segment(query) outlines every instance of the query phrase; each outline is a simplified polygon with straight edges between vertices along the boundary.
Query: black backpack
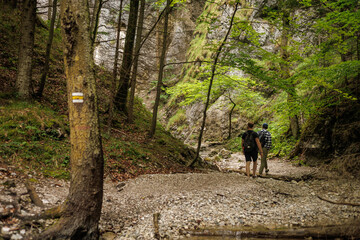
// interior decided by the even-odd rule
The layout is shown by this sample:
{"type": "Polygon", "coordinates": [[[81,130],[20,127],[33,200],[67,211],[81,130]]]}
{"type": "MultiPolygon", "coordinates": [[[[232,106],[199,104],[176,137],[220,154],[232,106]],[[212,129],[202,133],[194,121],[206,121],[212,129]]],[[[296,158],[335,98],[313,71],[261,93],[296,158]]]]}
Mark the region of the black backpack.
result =
{"type": "Polygon", "coordinates": [[[248,132],[245,133],[246,135],[244,139],[244,143],[243,144],[245,153],[246,152],[251,152],[255,150],[256,148],[256,144],[253,132],[248,131],[248,132]]]}
{"type": "Polygon", "coordinates": [[[266,142],[266,132],[264,131],[260,131],[259,134],[259,140],[261,144],[262,147],[264,147],[266,142]]]}

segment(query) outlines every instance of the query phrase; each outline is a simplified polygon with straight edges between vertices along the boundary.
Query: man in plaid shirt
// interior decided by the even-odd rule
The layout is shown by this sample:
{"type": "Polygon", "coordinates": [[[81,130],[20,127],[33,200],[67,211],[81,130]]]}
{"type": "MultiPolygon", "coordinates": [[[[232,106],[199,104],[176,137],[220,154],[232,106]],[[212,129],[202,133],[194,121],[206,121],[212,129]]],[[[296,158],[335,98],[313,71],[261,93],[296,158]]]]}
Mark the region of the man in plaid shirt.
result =
{"type": "Polygon", "coordinates": [[[267,163],[267,156],[272,144],[271,137],[271,133],[267,130],[268,128],[268,124],[266,123],[264,123],[262,127],[264,128],[262,130],[258,132],[259,138],[262,145],[263,153],[263,155],[261,159],[261,165],[259,170],[259,174],[262,175],[264,167],[266,175],[269,171],[267,163]]]}

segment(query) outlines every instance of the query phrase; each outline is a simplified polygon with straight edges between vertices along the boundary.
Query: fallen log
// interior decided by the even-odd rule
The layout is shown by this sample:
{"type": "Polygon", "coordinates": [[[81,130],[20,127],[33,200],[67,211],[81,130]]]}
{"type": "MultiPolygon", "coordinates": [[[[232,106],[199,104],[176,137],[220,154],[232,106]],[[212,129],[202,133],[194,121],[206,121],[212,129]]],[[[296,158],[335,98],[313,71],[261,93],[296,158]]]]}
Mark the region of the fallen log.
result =
{"type": "MultiPolygon", "coordinates": [[[[298,182],[300,181],[304,181],[312,179],[318,179],[320,178],[316,178],[312,173],[304,175],[303,175],[299,177],[294,177],[282,175],[269,174],[265,175],[257,175],[257,177],[262,178],[272,179],[284,181],[289,182],[294,181],[298,182]]],[[[222,169],[222,172],[233,172],[242,174],[246,175],[246,171],[239,169],[240,170],[234,169],[222,169]]]]}
{"type": "Polygon", "coordinates": [[[259,230],[249,228],[237,229],[208,229],[186,230],[181,230],[181,234],[186,235],[202,237],[219,237],[254,238],[272,238],[299,239],[311,238],[318,239],[334,239],[339,238],[356,239],[360,237],[359,229],[357,231],[357,226],[345,225],[339,226],[326,226],[306,228],[288,229],[265,229],[263,228],[259,230]]]}

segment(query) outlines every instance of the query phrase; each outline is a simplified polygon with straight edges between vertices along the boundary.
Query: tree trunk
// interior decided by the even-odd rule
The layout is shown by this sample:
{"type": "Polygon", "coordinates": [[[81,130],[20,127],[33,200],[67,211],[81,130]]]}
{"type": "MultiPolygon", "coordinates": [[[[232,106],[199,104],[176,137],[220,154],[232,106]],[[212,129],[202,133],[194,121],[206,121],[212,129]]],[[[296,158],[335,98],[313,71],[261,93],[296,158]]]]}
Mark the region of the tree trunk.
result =
{"type": "Polygon", "coordinates": [[[230,21],[228,30],[216,53],[212,67],[211,74],[208,91],[207,94],[207,98],[204,109],[202,123],[198,139],[198,144],[195,159],[191,162],[189,166],[191,167],[197,162],[199,157],[203,133],[205,127],[207,112],[207,110],[209,106],[211,94],[212,85],[214,78],[218,61],[223,47],[229,36],[232,28],[235,16],[236,13],[238,9],[239,3],[237,0],[236,3],[234,11],[230,21]]]}
{"type": "Polygon", "coordinates": [[[118,19],[117,28],[117,33],[115,53],[114,65],[113,70],[112,81],[111,94],[109,104],[109,109],[108,124],[107,122],[108,128],[108,134],[112,133],[111,132],[114,108],[114,98],[117,85],[118,62],[119,54],[120,37],[121,27],[122,9],[123,1],[124,0],[120,0],[120,6],[118,19]]]}
{"type": "Polygon", "coordinates": [[[51,7],[53,4],[52,0],[49,0],[48,3],[48,20],[49,22],[52,18],[52,11],[51,7]]]}
{"type": "Polygon", "coordinates": [[[31,88],[32,74],[32,62],[34,43],[35,28],[36,12],[36,0],[24,0],[23,4],[21,20],[21,26],[20,30],[21,36],[19,50],[19,56],[17,73],[16,84],[17,91],[20,98],[25,99],[30,99],[32,94],[31,88]]]}
{"type": "Polygon", "coordinates": [[[140,51],[141,46],[140,46],[142,39],[142,33],[144,20],[145,4],[145,0],[141,0],[140,3],[139,19],[137,29],[137,34],[135,46],[135,52],[133,68],[131,80],[131,87],[129,103],[128,110],[128,120],[131,124],[134,120],[133,111],[135,95],[135,92],[137,77],[138,64],[140,51]]]}
{"type": "Polygon", "coordinates": [[[102,9],[103,1],[101,0],[95,0],[94,6],[93,13],[91,20],[91,40],[92,50],[93,50],[97,35],[99,22],[101,10],[102,9]]]}
{"type": "Polygon", "coordinates": [[[231,102],[233,105],[233,106],[230,111],[229,116],[229,134],[228,139],[231,139],[232,131],[232,115],[233,111],[236,106],[236,103],[232,100],[230,96],[229,97],[229,98],[231,102]]]}
{"type": "MultiPolygon", "coordinates": [[[[289,41],[290,18],[290,14],[287,9],[283,9],[282,24],[281,46],[280,51],[281,57],[283,62],[280,65],[282,73],[284,79],[290,79],[290,71],[288,63],[289,63],[289,51],[288,53],[289,41]]],[[[296,140],[299,136],[300,130],[298,118],[298,115],[292,112],[295,111],[294,106],[296,106],[296,100],[295,85],[292,83],[288,83],[286,89],[287,87],[287,103],[289,107],[290,130],[292,135],[296,140]]],[[[282,2],[283,7],[285,2],[282,2]]]]}
{"type": "Polygon", "coordinates": [[[127,113],[126,109],[128,93],[129,85],[129,81],[132,63],[133,49],[136,30],[137,20],[139,1],[137,0],[130,0],[130,11],[127,30],[124,49],[123,60],[122,65],[120,71],[120,80],[121,82],[115,97],[115,106],[120,112],[127,113]]]}
{"type": "Polygon", "coordinates": [[[57,0],[54,0],[53,3],[53,9],[50,27],[49,31],[49,35],[47,45],[46,51],[45,62],[43,70],[41,77],[40,85],[37,93],[37,97],[40,98],[42,97],[45,84],[49,69],[49,65],[51,49],[53,40],[54,33],[54,29],[56,18],[57,4],[57,0]]]}
{"type": "Polygon", "coordinates": [[[65,71],[67,79],[67,86],[69,110],[71,154],[71,182],[68,196],[63,206],[63,211],[62,216],[58,222],[43,233],[38,239],[79,239],[94,240],[99,238],[99,234],[98,223],[100,218],[101,212],[103,192],[103,180],[104,164],[98,115],[98,111],[95,78],[93,68],[93,58],[91,52],[91,42],[89,28],[90,28],[88,6],[86,0],[61,0],[61,15],[62,35],[64,43],[64,53],[65,71]]]}
{"type": "Polygon", "coordinates": [[[168,25],[170,5],[170,0],[167,0],[166,7],[165,15],[163,32],[162,41],[162,46],[160,58],[159,69],[158,79],[156,91],[156,95],[155,102],[153,107],[153,111],[152,122],[149,136],[152,138],[154,135],[156,130],[157,116],[160,99],[162,84],[164,67],[165,63],[166,51],[167,46],[168,30],[168,25]]]}

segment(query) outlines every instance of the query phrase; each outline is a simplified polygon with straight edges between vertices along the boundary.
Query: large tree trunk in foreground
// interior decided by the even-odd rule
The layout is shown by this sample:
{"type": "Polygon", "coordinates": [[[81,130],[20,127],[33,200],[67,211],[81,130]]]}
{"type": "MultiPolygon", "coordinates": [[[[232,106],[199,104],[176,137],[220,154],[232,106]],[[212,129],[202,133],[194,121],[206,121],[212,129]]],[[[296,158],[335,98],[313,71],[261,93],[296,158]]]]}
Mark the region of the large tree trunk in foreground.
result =
{"type": "Polygon", "coordinates": [[[115,97],[115,105],[118,110],[124,113],[127,113],[126,107],[129,87],[130,71],[131,73],[132,62],[134,43],[136,31],[138,11],[139,1],[130,0],[130,11],[128,24],[126,37],[125,38],[125,42],[122,65],[120,71],[120,85],[118,89],[117,93],[115,97]]]}
{"type": "Polygon", "coordinates": [[[20,32],[21,36],[19,50],[19,56],[17,73],[16,84],[17,91],[20,98],[25,99],[30,99],[32,94],[31,90],[32,72],[32,62],[34,43],[35,28],[36,12],[36,0],[24,0],[22,8],[21,25],[20,32]]]}
{"type": "Polygon", "coordinates": [[[89,29],[89,22],[88,9],[86,0],[62,0],[61,5],[61,15],[62,35],[64,42],[65,71],[67,79],[67,84],[69,111],[71,149],[71,182],[69,194],[63,206],[63,211],[62,216],[58,222],[40,236],[40,239],[99,239],[99,234],[98,223],[100,218],[102,205],[103,191],[103,165],[104,165],[98,116],[98,112],[95,79],[93,69],[93,59],[91,53],[91,43],[89,29]]]}

